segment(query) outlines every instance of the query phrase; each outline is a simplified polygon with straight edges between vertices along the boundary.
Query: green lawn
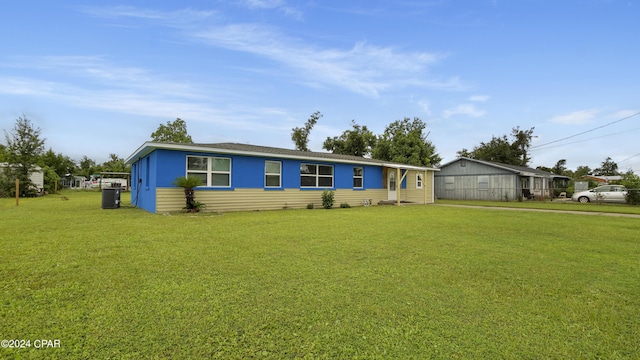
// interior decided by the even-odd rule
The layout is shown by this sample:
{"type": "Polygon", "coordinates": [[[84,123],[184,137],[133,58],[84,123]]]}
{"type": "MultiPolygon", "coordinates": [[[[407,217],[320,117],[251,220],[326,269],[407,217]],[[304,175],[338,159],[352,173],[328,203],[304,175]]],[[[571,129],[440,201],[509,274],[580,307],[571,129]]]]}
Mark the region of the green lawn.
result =
{"type": "Polygon", "coordinates": [[[559,200],[557,199],[552,201],[548,200],[543,201],[533,200],[528,200],[520,202],[514,201],[505,202],[495,201],[461,200],[452,200],[438,199],[437,204],[464,205],[480,206],[495,207],[524,208],[533,209],[562,210],[572,211],[593,212],[603,212],[625,214],[640,214],[640,206],[635,206],[624,204],[602,203],[584,203],[573,202],[569,200],[559,200]]]}
{"type": "Polygon", "coordinates": [[[640,219],[431,206],[380,207],[252,212],[155,215],[126,205],[120,209],[102,210],[100,193],[65,192],[66,200],[57,195],[23,200],[17,208],[13,199],[0,199],[0,339],[60,339],[60,348],[0,349],[0,358],[131,358],[350,358],[575,359],[579,358],[632,359],[640,358],[640,219]]]}

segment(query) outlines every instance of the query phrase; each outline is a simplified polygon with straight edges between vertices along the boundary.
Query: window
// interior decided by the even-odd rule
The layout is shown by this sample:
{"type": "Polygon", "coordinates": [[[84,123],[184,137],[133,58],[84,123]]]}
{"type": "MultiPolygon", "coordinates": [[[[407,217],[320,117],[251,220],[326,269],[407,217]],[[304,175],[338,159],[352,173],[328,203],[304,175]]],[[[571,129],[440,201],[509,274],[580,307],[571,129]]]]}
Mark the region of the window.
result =
{"type": "Polygon", "coordinates": [[[212,166],[210,186],[217,187],[230,187],[230,174],[231,170],[230,166],[231,160],[227,158],[210,158],[212,166]]]}
{"type": "Polygon", "coordinates": [[[333,187],[333,166],[326,165],[306,164],[300,164],[300,181],[301,187],[318,187],[329,188],[333,187]]]}
{"type": "Polygon", "coordinates": [[[281,162],[277,161],[265,161],[265,187],[281,188],[281,162]]]}
{"type": "Polygon", "coordinates": [[[422,174],[416,174],[416,189],[422,189],[423,187],[423,183],[422,174]]]}
{"type": "Polygon", "coordinates": [[[138,188],[137,187],[139,173],[137,171],[137,163],[135,163],[132,165],[131,172],[132,176],[131,187],[134,189],[138,188]]]}
{"type": "Polygon", "coordinates": [[[478,176],[478,190],[488,190],[489,188],[489,176],[478,176]]]}
{"type": "Polygon", "coordinates": [[[211,157],[205,157],[187,156],[187,176],[196,176],[200,178],[205,186],[212,187],[230,187],[231,183],[230,179],[231,175],[231,159],[227,158],[211,157]]]}
{"type": "Polygon", "coordinates": [[[353,187],[356,188],[363,188],[363,168],[361,167],[354,167],[353,170],[353,187]]]}
{"type": "Polygon", "coordinates": [[[455,177],[451,176],[446,176],[445,179],[445,190],[455,190],[455,177]]]}
{"type": "Polygon", "coordinates": [[[145,185],[148,189],[150,182],[150,158],[148,157],[146,157],[145,162],[145,185]]]}

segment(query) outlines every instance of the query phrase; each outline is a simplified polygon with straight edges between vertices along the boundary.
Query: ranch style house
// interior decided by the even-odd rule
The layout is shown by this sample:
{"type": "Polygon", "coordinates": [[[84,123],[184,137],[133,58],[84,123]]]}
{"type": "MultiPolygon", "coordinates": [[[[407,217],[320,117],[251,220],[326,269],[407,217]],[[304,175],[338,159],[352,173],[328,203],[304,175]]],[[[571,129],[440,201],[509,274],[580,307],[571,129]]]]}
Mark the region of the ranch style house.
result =
{"type": "Polygon", "coordinates": [[[203,181],[203,185],[195,188],[195,200],[205,204],[208,211],[236,211],[305,208],[312,203],[316,207],[321,207],[323,190],[328,189],[335,192],[335,205],[346,203],[352,206],[364,206],[385,203],[399,204],[404,203],[425,204],[434,203],[434,175],[436,168],[409,165],[353,156],[232,143],[200,144],[145,142],[126,159],[126,163],[131,165],[131,200],[133,205],[153,213],[179,211],[185,207],[184,190],[172,184],[180,176],[199,176],[203,181]]]}

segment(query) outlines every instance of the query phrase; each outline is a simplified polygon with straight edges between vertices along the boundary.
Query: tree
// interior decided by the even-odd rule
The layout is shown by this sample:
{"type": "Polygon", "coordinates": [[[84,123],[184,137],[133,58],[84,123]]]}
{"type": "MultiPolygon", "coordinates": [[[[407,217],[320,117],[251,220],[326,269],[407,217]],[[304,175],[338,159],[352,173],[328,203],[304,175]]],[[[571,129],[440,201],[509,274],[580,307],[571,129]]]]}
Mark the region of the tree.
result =
{"type": "Polygon", "coordinates": [[[426,127],[426,123],[416,117],[412,120],[407,118],[393,122],[387,127],[382,135],[378,136],[376,143],[372,151],[372,158],[407,164],[418,166],[438,166],[441,160],[440,156],[436,152],[435,146],[431,142],[427,140],[428,134],[423,134],[423,131],[426,127]]]}
{"type": "Polygon", "coordinates": [[[177,117],[176,120],[172,122],[168,121],[166,125],[160,124],[157,130],[151,134],[152,141],[157,142],[164,142],[187,143],[193,143],[191,136],[187,132],[187,126],[185,121],[177,117]]]}
{"type": "Polygon", "coordinates": [[[556,163],[552,169],[552,171],[554,174],[561,175],[565,175],[566,171],[567,171],[566,164],[566,159],[561,159],[556,163]]]}
{"type": "Polygon", "coordinates": [[[627,188],[627,193],[626,202],[631,205],[640,205],[640,176],[634,174],[632,170],[628,170],[622,177],[621,184],[627,188]]]}
{"type": "Polygon", "coordinates": [[[44,190],[48,193],[54,193],[56,189],[56,185],[60,180],[60,176],[56,173],[54,169],[46,165],[41,167],[43,174],[44,190]]]}
{"type": "Polygon", "coordinates": [[[368,155],[370,155],[376,141],[376,136],[365,126],[361,126],[356,123],[355,120],[352,120],[352,130],[345,130],[340,137],[327,138],[323,144],[323,148],[335,154],[351,155],[361,157],[368,155]]]}
{"type": "Polygon", "coordinates": [[[7,153],[6,146],[2,144],[0,144],[0,163],[8,161],[7,160],[7,153]]]}
{"type": "Polygon", "coordinates": [[[115,154],[109,154],[110,159],[102,164],[102,170],[106,172],[129,172],[129,167],[125,164],[125,160],[119,157],[115,154]]]}
{"type": "Polygon", "coordinates": [[[512,137],[515,139],[511,145],[514,154],[519,160],[519,164],[514,165],[527,166],[531,159],[528,155],[528,150],[531,144],[533,136],[534,127],[528,130],[520,130],[519,126],[512,129],[512,137]]]}
{"type": "Polygon", "coordinates": [[[70,174],[74,174],[76,166],[73,160],[68,157],[63,155],[60,153],[57,154],[50,148],[40,159],[39,165],[44,168],[45,166],[49,167],[60,177],[64,177],[70,174]]]}
{"type": "MultiPolygon", "coordinates": [[[[6,144],[6,160],[10,165],[5,168],[6,179],[10,180],[18,178],[20,182],[19,189],[21,194],[27,192],[33,184],[30,179],[30,175],[34,172],[36,166],[44,150],[45,139],[40,139],[41,128],[35,128],[27,117],[24,115],[17,119],[13,130],[10,134],[5,131],[6,144]]],[[[10,195],[14,195],[15,189],[10,191],[10,195]]]]}
{"type": "Polygon", "coordinates": [[[589,166],[578,166],[575,172],[574,173],[574,178],[577,179],[581,178],[591,173],[592,171],[589,166]]]}
{"type": "Polygon", "coordinates": [[[530,161],[528,153],[533,135],[534,127],[528,130],[521,130],[518,126],[512,129],[511,137],[514,139],[509,143],[509,138],[505,135],[498,137],[492,136],[492,138],[488,143],[482,142],[471,151],[464,149],[457,152],[458,156],[463,157],[467,157],[479,160],[491,161],[496,162],[520,166],[527,166],[530,161]]]}
{"type": "Polygon", "coordinates": [[[291,138],[295,145],[297,150],[304,151],[310,151],[308,147],[308,139],[310,132],[319,119],[323,116],[319,111],[315,111],[310,117],[302,128],[298,127],[293,128],[292,131],[291,138]]]}
{"type": "Polygon", "coordinates": [[[515,157],[511,146],[506,135],[500,138],[493,136],[491,140],[488,143],[482,142],[470,152],[466,148],[456,153],[461,157],[466,157],[479,160],[490,161],[508,164],[512,164],[518,161],[514,161],[515,157]]]}
{"type": "Polygon", "coordinates": [[[80,161],[78,169],[79,173],[77,174],[86,177],[84,178],[88,178],[93,174],[95,174],[101,171],[101,167],[98,166],[95,161],[89,158],[85,155],[80,161]]]}
{"type": "Polygon", "coordinates": [[[618,168],[618,166],[609,156],[605,161],[601,163],[601,167],[600,168],[596,168],[593,172],[594,175],[599,176],[610,176],[619,175],[618,168]]]}

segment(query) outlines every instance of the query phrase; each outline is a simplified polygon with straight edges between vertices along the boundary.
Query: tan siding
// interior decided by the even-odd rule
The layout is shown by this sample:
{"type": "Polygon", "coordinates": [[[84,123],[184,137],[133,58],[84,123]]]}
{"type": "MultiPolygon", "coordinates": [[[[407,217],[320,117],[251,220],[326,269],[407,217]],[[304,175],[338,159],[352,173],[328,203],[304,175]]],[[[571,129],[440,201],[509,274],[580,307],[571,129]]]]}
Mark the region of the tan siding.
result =
{"type": "Polygon", "coordinates": [[[156,190],[156,212],[178,211],[185,207],[185,197],[184,190],[179,188],[172,188],[168,189],[158,188],[156,190]]]}
{"type": "MultiPolygon", "coordinates": [[[[291,189],[283,190],[243,189],[237,189],[230,191],[215,191],[207,190],[195,191],[195,199],[208,205],[205,211],[236,211],[259,210],[272,210],[288,208],[306,208],[308,203],[313,203],[315,208],[322,208],[322,191],[291,189]]],[[[370,199],[374,205],[387,198],[387,191],[383,189],[363,190],[339,189],[335,191],[334,206],[339,207],[341,203],[345,202],[352,206],[361,206],[364,199],[370,199]]],[[[159,188],[156,192],[158,213],[181,210],[185,206],[184,191],[178,188],[159,188]]]]}
{"type": "Polygon", "coordinates": [[[425,194],[426,196],[426,203],[433,203],[433,171],[428,171],[426,174],[422,171],[419,172],[423,178],[423,189],[416,189],[416,175],[419,171],[410,170],[406,177],[406,188],[401,190],[401,199],[404,200],[419,204],[425,204],[425,194]]]}
{"type": "MultiPolygon", "coordinates": [[[[339,207],[341,203],[347,203],[351,206],[362,206],[364,201],[365,200],[369,200],[373,206],[374,205],[381,201],[386,200],[388,195],[386,189],[362,190],[336,189],[334,198],[335,202],[334,206],[339,207]]],[[[321,198],[317,205],[321,207],[321,198]]]]}

